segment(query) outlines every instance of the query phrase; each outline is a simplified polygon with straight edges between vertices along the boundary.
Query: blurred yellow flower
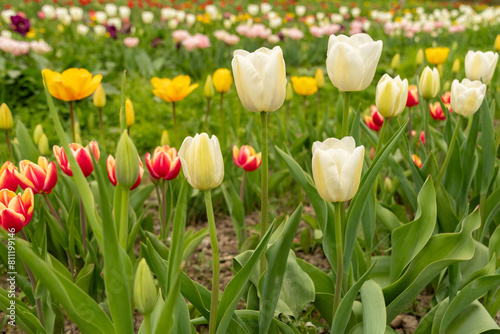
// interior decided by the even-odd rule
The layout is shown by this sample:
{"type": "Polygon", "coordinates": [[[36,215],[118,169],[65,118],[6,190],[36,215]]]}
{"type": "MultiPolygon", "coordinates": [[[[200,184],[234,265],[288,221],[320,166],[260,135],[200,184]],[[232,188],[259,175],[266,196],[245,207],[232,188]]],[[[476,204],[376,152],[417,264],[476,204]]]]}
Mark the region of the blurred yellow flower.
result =
{"type": "Polygon", "coordinates": [[[316,87],[317,86],[320,90],[324,85],[325,81],[324,80],[324,75],[321,69],[319,68],[318,68],[315,74],[316,87]]]}
{"type": "Polygon", "coordinates": [[[26,35],[27,38],[35,38],[36,36],[36,31],[32,28],[31,28],[26,35]]]}
{"type": "Polygon", "coordinates": [[[60,73],[46,69],[42,70],[42,75],[45,79],[49,91],[52,96],[63,101],[75,101],[80,100],[89,96],[96,90],[102,79],[100,74],[93,76],[88,70],[84,69],[71,68],[60,73]]]}
{"type": "Polygon", "coordinates": [[[446,60],[449,54],[450,50],[449,48],[445,47],[435,47],[433,48],[426,48],[425,50],[425,54],[427,61],[431,64],[436,65],[443,64],[446,60]]]}
{"type": "Polygon", "coordinates": [[[494,46],[495,50],[500,51],[500,34],[498,35],[497,36],[495,40],[494,46]]]}
{"type": "Polygon", "coordinates": [[[167,102],[174,102],[181,101],[195,89],[198,87],[198,84],[191,85],[191,78],[187,75],[180,75],[172,79],[155,77],[150,80],[154,88],[153,91],[154,94],[167,102]]]}
{"type": "Polygon", "coordinates": [[[212,81],[215,88],[217,92],[222,93],[227,93],[229,90],[231,86],[233,81],[231,73],[227,68],[221,68],[219,69],[218,69],[214,72],[212,81]]]}
{"type": "Polygon", "coordinates": [[[318,89],[315,78],[311,77],[299,77],[295,76],[291,78],[291,79],[294,91],[299,95],[311,95],[317,92],[318,89]]]}

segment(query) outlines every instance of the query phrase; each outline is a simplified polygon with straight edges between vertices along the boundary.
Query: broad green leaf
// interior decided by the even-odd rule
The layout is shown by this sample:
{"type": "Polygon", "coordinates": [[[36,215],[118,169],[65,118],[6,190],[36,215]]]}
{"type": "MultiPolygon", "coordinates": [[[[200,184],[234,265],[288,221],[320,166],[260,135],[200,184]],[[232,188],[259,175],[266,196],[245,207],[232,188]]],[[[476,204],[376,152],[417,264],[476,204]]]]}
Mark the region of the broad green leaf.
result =
{"type": "Polygon", "coordinates": [[[483,241],[485,237],[489,230],[489,226],[494,219],[500,215],[500,188],[498,188],[491,194],[490,194],[486,200],[484,212],[485,221],[484,221],[482,233],[479,240],[483,241]]]}
{"type": "Polygon", "coordinates": [[[496,154],[495,149],[495,140],[494,136],[493,121],[489,109],[487,99],[484,99],[481,107],[479,112],[481,113],[481,134],[479,140],[481,145],[482,151],[482,170],[480,171],[481,175],[481,194],[486,194],[488,190],[491,180],[493,176],[493,172],[495,165],[496,154]]]}
{"type": "Polygon", "coordinates": [[[434,187],[431,178],[428,178],[418,194],[418,208],[415,220],[397,228],[392,231],[392,261],[390,273],[392,283],[400,276],[404,269],[422,249],[431,237],[435,227],[437,214],[436,201],[434,187]]]}
{"type": "Polygon", "coordinates": [[[440,231],[445,232],[454,232],[459,222],[459,219],[456,213],[455,204],[453,200],[441,184],[438,190],[437,188],[436,197],[437,206],[439,209],[437,212],[438,223],[440,228],[440,231]]]}
{"type": "Polygon", "coordinates": [[[189,236],[185,238],[184,242],[183,261],[187,261],[190,255],[194,252],[197,247],[201,242],[208,234],[208,227],[201,229],[195,233],[190,234],[189,236]]]}
{"type": "Polygon", "coordinates": [[[37,163],[39,155],[38,150],[34,143],[33,144],[32,138],[27,129],[25,125],[20,120],[16,120],[16,127],[15,131],[16,133],[16,137],[19,142],[19,147],[22,159],[26,159],[31,161],[37,163]]]}
{"type": "MultiPolygon", "coordinates": [[[[8,291],[0,287],[0,308],[5,314],[9,314],[11,312],[7,309],[11,306],[11,300],[14,300],[16,304],[15,305],[16,326],[18,326],[28,333],[32,333],[35,334],[39,332],[41,333],[46,332],[44,328],[41,324],[38,318],[29,307],[24,304],[23,301],[16,297],[12,299],[8,296],[8,291]]],[[[6,321],[9,318],[5,317],[6,321]]]]}
{"type": "Polygon", "coordinates": [[[84,291],[88,293],[89,291],[89,287],[91,282],[92,276],[95,266],[93,263],[88,263],[90,264],[85,265],[78,274],[77,279],[76,277],[75,284],[78,286],[84,291]]]}
{"type": "Polygon", "coordinates": [[[385,332],[386,324],[386,312],[383,293],[380,286],[372,280],[367,280],[360,289],[363,315],[363,334],[381,334],[385,332]]]}
{"type": "MultiPolygon", "coordinates": [[[[359,323],[348,333],[351,334],[363,334],[367,332],[364,332],[364,323],[362,322],[360,323],[359,323]]],[[[399,333],[395,331],[389,326],[385,326],[384,331],[378,333],[385,334],[396,334],[399,333]]]]}
{"type": "MultiPolygon", "coordinates": [[[[258,329],[257,324],[259,320],[261,314],[259,311],[245,310],[237,310],[236,313],[241,320],[245,323],[249,323],[253,322],[255,327],[254,328],[258,329]]],[[[278,327],[281,333],[286,334],[301,334],[296,330],[292,329],[291,327],[276,319],[272,319],[272,324],[278,327]]],[[[252,326],[250,323],[246,326],[252,326]]]]}
{"type": "Polygon", "coordinates": [[[467,137],[462,144],[461,148],[463,179],[461,192],[457,200],[459,208],[465,207],[471,183],[477,167],[477,157],[475,153],[476,147],[477,136],[479,128],[479,124],[480,112],[476,112],[472,117],[472,122],[467,137]]]}
{"type": "Polygon", "coordinates": [[[137,189],[136,190],[131,192],[129,200],[129,202],[135,212],[139,212],[141,209],[146,199],[148,198],[155,188],[155,184],[151,184],[143,187],[142,186],[137,189]]]}
{"type": "Polygon", "coordinates": [[[401,222],[400,222],[395,214],[390,210],[386,208],[378,201],[376,201],[375,206],[375,210],[377,219],[390,231],[388,232],[392,232],[399,227],[402,226],[401,222]]]}

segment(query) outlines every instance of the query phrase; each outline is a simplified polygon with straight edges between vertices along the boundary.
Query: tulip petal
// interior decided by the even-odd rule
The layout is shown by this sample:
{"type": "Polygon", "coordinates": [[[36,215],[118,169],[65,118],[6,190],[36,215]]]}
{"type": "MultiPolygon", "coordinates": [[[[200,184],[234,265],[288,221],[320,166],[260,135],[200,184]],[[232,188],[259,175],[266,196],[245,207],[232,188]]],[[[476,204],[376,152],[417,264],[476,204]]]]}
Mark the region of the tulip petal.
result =
{"type": "Polygon", "coordinates": [[[358,189],[363,165],[364,153],[364,146],[358,146],[354,151],[348,158],[344,163],[340,177],[340,181],[341,185],[343,200],[345,201],[351,199],[356,193],[358,189]]]}

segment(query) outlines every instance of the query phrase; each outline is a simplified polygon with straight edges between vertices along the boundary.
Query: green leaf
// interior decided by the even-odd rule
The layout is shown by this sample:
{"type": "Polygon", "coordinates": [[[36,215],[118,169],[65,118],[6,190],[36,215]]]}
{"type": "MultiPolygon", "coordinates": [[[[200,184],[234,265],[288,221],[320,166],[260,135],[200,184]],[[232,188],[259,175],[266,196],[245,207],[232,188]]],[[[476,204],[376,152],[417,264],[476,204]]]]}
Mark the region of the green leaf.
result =
{"type": "Polygon", "coordinates": [[[89,291],[89,287],[91,282],[92,276],[95,266],[93,263],[88,263],[90,264],[85,265],[78,274],[78,275],[74,283],[84,291],[88,293],[89,291]]]}
{"type": "MultiPolygon", "coordinates": [[[[364,334],[364,323],[362,322],[360,323],[359,323],[348,333],[351,334],[364,334]]],[[[399,332],[394,331],[390,326],[386,326],[383,332],[379,332],[379,333],[388,334],[396,334],[399,332]]]]}
{"type": "Polygon", "coordinates": [[[193,233],[187,237],[184,241],[183,261],[187,261],[190,255],[194,252],[197,247],[201,242],[208,234],[208,227],[201,229],[195,233],[193,233]]]}
{"type": "Polygon", "coordinates": [[[26,127],[22,121],[18,120],[16,122],[16,127],[15,131],[16,133],[16,137],[19,142],[19,147],[22,159],[26,159],[31,161],[37,163],[39,155],[38,150],[34,143],[33,144],[32,138],[29,133],[26,127]]]}
{"type": "Polygon", "coordinates": [[[386,326],[386,310],[382,290],[380,286],[372,280],[367,280],[360,289],[363,315],[363,334],[375,334],[384,333],[386,326]]]}
{"type": "MultiPolygon", "coordinates": [[[[11,312],[7,309],[11,306],[11,300],[15,301],[15,306],[16,326],[18,326],[28,333],[33,333],[33,334],[46,332],[44,328],[41,324],[38,318],[29,307],[24,304],[22,300],[16,297],[12,298],[9,298],[9,293],[4,289],[0,287],[0,308],[5,314],[9,314],[11,312]]],[[[4,320],[9,320],[6,316],[4,320]]]]}
{"type": "Polygon", "coordinates": [[[239,249],[246,238],[246,227],[244,209],[243,203],[240,198],[230,181],[226,184],[222,184],[222,190],[226,204],[228,208],[238,240],[239,249]]]}
{"type": "Polygon", "coordinates": [[[485,98],[480,109],[481,115],[481,134],[479,139],[482,149],[482,156],[481,185],[481,194],[486,194],[488,190],[491,180],[493,176],[493,172],[495,165],[496,154],[495,153],[495,140],[494,136],[493,121],[489,109],[487,99],[485,98]]]}

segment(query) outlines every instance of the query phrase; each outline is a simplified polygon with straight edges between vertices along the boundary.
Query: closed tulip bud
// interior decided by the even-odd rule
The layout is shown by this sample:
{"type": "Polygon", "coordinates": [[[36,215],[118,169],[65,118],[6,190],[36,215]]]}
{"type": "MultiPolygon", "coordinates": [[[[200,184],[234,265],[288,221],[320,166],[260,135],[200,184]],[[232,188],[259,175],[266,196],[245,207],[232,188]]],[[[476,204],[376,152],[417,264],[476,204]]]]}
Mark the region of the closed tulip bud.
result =
{"type": "Polygon", "coordinates": [[[93,100],[94,106],[97,108],[101,108],[105,107],[106,103],[106,96],[105,91],[101,83],[99,85],[94,93],[93,100]]]}
{"type": "Polygon", "coordinates": [[[419,104],[418,91],[417,86],[415,85],[410,85],[408,89],[408,96],[406,104],[407,107],[411,107],[410,108],[419,104]]]}
{"type": "Polygon", "coordinates": [[[151,272],[144,258],[138,264],[135,278],[134,283],[134,300],[137,310],[141,313],[145,315],[150,314],[153,310],[155,306],[156,302],[156,286],[151,272]]]}
{"type": "Polygon", "coordinates": [[[204,96],[208,99],[212,98],[214,95],[214,86],[212,82],[212,78],[211,75],[208,75],[204,86],[204,96]]]}
{"type": "Polygon", "coordinates": [[[260,166],[262,161],[261,158],[261,153],[256,153],[255,149],[251,146],[247,145],[243,145],[240,149],[236,146],[233,146],[233,160],[236,166],[243,169],[248,172],[254,171],[260,166]]]}
{"type": "Polygon", "coordinates": [[[326,66],[328,75],[333,85],[341,91],[360,91],[366,89],[373,80],[378,62],[380,58],[383,46],[383,41],[374,41],[368,34],[360,33],[349,37],[342,35],[331,35],[329,39],[326,66]]]}
{"type": "MultiPolygon", "coordinates": [[[[111,183],[115,186],[117,185],[116,172],[116,162],[113,156],[109,154],[106,164],[107,169],[108,177],[111,183]]],[[[139,173],[138,177],[136,181],[130,188],[130,190],[133,190],[139,186],[141,182],[143,175],[144,171],[142,161],[141,161],[139,156],[138,155],[139,167],[139,173]]]]}
{"type": "Polygon", "coordinates": [[[421,96],[425,99],[431,99],[437,96],[440,89],[440,77],[437,68],[430,69],[427,65],[422,72],[419,81],[419,89],[421,96]]]}
{"type": "Polygon", "coordinates": [[[445,120],[446,118],[445,114],[444,113],[440,102],[436,102],[434,103],[429,103],[429,110],[432,118],[439,121],[440,120],[445,120]]]}
{"type": "Polygon", "coordinates": [[[468,116],[474,114],[480,107],[484,99],[486,92],[486,85],[478,81],[471,81],[467,79],[463,79],[462,82],[455,80],[453,81],[451,89],[451,98],[450,100],[453,111],[463,116],[468,116]]]}
{"type": "Polygon", "coordinates": [[[13,163],[9,161],[6,161],[2,166],[0,169],[0,189],[7,189],[14,192],[17,190],[19,183],[17,175],[18,175],[17,169],[13,163]]]}
{"type": "Polygon", "coordinates": [[[293,88],[291,82],[288,82],[286,86],[286,90],[285,101],[289,102],[290,101],[292,100],[293,96],[293,88]]]}
{"type": "Polygon", "coordinates": [[[115,168],[116,182],[124,187],[124,188],[129,189],[133,187],[137,181],[140,175],[140,165],[137,159],[138,155],[136,148],[132,141],[128,135],[127,131],[124,131],[118,143],[116,151],[116,163],[115,168]]]}
{"type": "Polygon", "coordinates": [[[384,116],[380,113],[375,105],[371,105],[370,110],[371,116],[373,121],[377,126],[381,127],[383,124],[384,120],[384,116]]]}
{"type": "Polygon", "coordinates": [[[401,80],[398,74],[393,80],[387,73],[380,80],[377,86],[376,93],[376,106],[381,115],[386,118],[395,117],[402,113],[406,105],[408,94],[408,83],[407,79],[401,80]]]}
{"type": "Polygon", "coordinates": [[[498,36],[497,34],[494,44],[494,48],[496,51],[500,51],[500,33],[498,36]]]}
{"type": "Polygon", "coordinates": [[[465,58],[465,72],[467,79],[473,81],[477,80],[481,81],[486,84],[490,83],[494,73],[498,60],[498,53],[494,53],[490,51],[484,53],[480,51],[474,52],[469,50],[465,58]]]}
{"type": "MultiPolygon", "coordinates": [[[[126,119],[126,123],[127,127],[131,127],[135,122],[135,116],[134,109],[132,101],[128,98],[127,97],[125,105],[126,115],[125,114],[126,119]]],[[[120,122],[122,113],[120,111],[120,122]]]]}
{"type": "Polygon", "coordinates": [[[35,194],[44,193],[49,194],[53,189],[57,182],[57,169],[54,162],[49,162],[45,157],[41,156],[38,160],[38,165],[28,160],[22,160],[20,163],[20,170],[17,175],[19,182],[19,184],[22,189],[31,188],[35,194]]]}
{"type": "Polygon", "coordinates": [[[187,137],[182,144],[178,154],[181,161],[182,168],[184,175],[191,186],[199,190],[203,191],[212,189],[218,186],[222,183],[224,176],[224,165],[219,143],[218,138],[214,135],[210,139],[207,133],[198,134],[194,137],[187,137]]]}
{"type": "Polygon", "coordinates": [[[162,146],[166,146],[170,145],[170,141],[168,131],[163,129],[160,144],[162,146]]]}
{"type": "Polygon", "coordinates": [[[232,77],[231,73],[228,69],[224,68],[220,68],[222,69],[218,69],[214,72],[212,81],[215,88],[217,92],[222,93],[227,93],[229,90],[232,84],[232,77]]]}
{"type": "Polygon", "coordinates": [[[356,193],[359,186],[361,175],[365,150],[364,146],[355,147],[355,141],[353,137],[345,137],[340,140],[335,138],[330,138],[322,142],[317,141],[313,144],[312,151],[313,155],[312,162],[312,167],[314,182],[319,194],[325,201],[334,202],[341,202],[350,200],[356,193]]]}
{"type": "Polygon", "coordinates": [[[285,63],[281,48],[277,46],[270,50],[266,48],[261,48],[252,53],[242,50],[235,50],[232,62],[232,67],[235,85],[242,104],[247,110],[255,112],[260,112],[264,111],[269,112],[279,109],[284,103],[286,92],[286,80],[285,63]]]}
{"type": "Polygon", "coordinates": [[[398,53],[396,54],[395,54],[391,62],[391,68],[395,71],[399,68],[400,64],[400,54],[398,53]]]}
{"type": "Polygon", "coordinates": [[[412,154],[412,158],[415,164],[418,168],[422,168],[422,162],[419,156],[415,154],[412,154]]]}
{"type": "Polygon", "coordinates": [[[33,137],[33,138],[35,145],[38,145],[41,137],[44,134],[42,125],[41,124],[37,124],[34,130],[33,137]]]}
{"type": "Polygon", "coordinates": [[[34,203],[34,195],[32,190],[29,188],[24,191],[25,192],[21,195],[7,189],[0,190],[0,224],[6,231],[17,233],[21,231],[23,227],[29,223],[33,215],[34,203]]]}
{"type": "Polygon", "coordinates": [[[0,129],[4,130],[8,130],[12,128],[13,126],[13,119],[12,114],[8,106],[4,103],[0,106],[0,129]]]}
{"type": "MultiPolygon", "coordinates": [[[[85,149],[81,144],[75,143],[69,144],[71,152],[75,158],[85,177],[87,177],[92,173],[94,168],[91,154],[93,155],[96,161],[98,161],[100,156],[99,148],[96,142],[92,140],[85,149]]],[[[53,148],[53,152],[59,166],[64,173],[69,176],[73,176],[73,173],[66,155],[64,148],[54,145],[53,148]]]]}
{"type": "Polygon", "coordinates": [[[415,60],[416,65],[419,66],[423,64],[424,58],[424,51],[423,49],[419,49],[417,52],[415,60]]]}
{"type": "Polygon", "coordinates": [[[306,96],[311,95],[317,92],[318,89],[316,85],[316,81],[315,78],[311,77],[305,77],[307,76],[301,77],[293,76],[291,79],[294,91],[299,95],[306,96]]]}
{"type": "Polygon", "coordinates": [[[460,70],[460,62],[459,58],[456,58],[452,66],[452,72],[454,73],[458,73],[460,70]]]}
{"type": "Polygon", "coordinates": [[[389,177],[385,177],[384,182],[384,187],[387,193],[388,191],[388,193],[392,192],[393,188],[393,184],[391,179],[389,177]]]}
{"type": "Polygon", "coordinates": [[[318,68],[315,74],[315,79],[317,88],[320,89],[324,86],[325,81],[324,79],[324,75],[321,69],[319,68],[318,68]]]}
{"type": "Polygon", "coordinates": [[[46,155],[50,153],[48,137],[44,134],[43,133],[39,140],[38,147],[39,153],[42,155],[46,155]]]}
{"type": "Polygon", "coordinates": [[[423,145],[425,145],[425,131],[421,131],[419,137],[419,138],[423,145]]]}
{"type": "Polygon", "coordinates": [[[171,148],[167,145],[163,146],[160,146],[155,149],[152,156],[148,151],[145,157],[146,165],[150,173],[152,179],[155,180],[163,179],[167,180],[171,180],[175,179],[178,175],[180,171],[181,167],[181,162],[178,156],[177,151],[174,147],[171,148]]]}

